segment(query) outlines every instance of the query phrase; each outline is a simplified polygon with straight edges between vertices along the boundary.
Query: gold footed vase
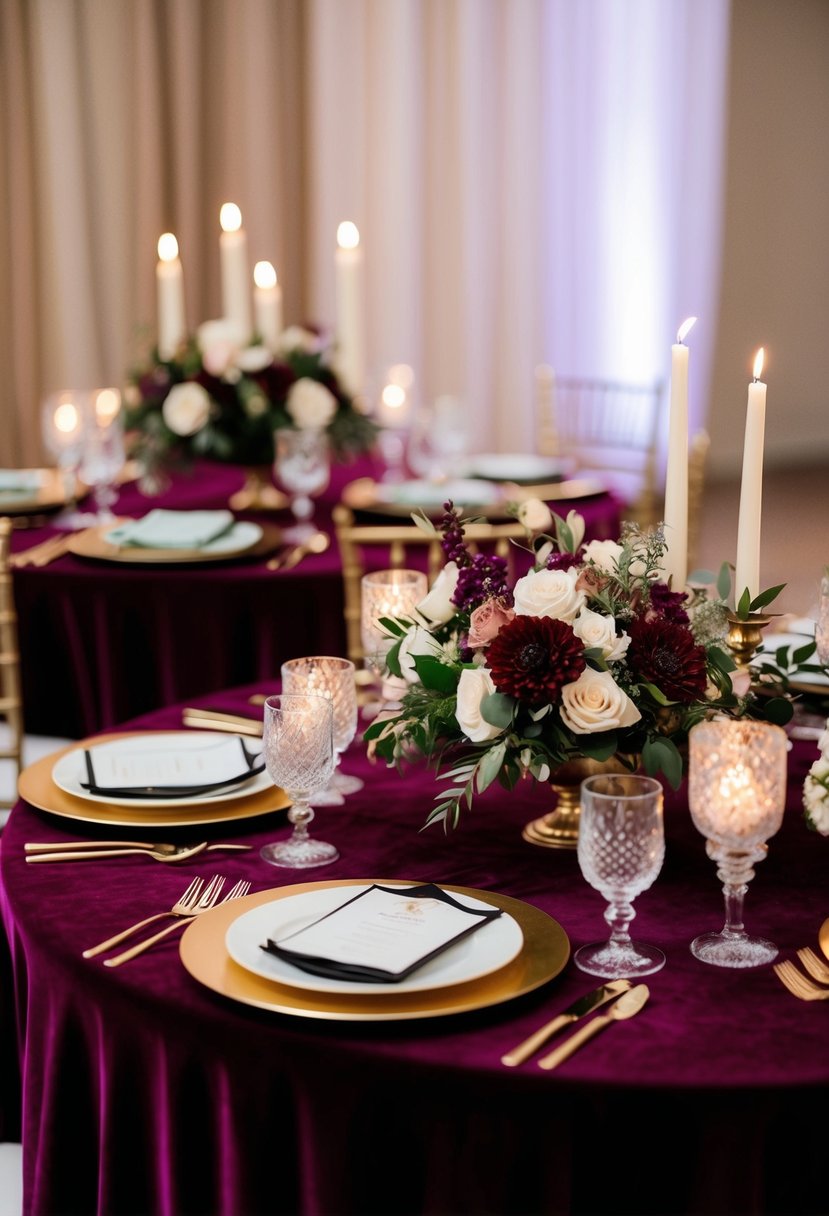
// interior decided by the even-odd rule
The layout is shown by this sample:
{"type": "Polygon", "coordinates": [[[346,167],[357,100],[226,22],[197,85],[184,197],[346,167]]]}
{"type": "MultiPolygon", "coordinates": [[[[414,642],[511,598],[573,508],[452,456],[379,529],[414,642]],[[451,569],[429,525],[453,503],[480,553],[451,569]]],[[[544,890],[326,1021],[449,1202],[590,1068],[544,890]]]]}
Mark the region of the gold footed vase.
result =
{"type": "Polygon", "coordinates": [[[246,471],[246,478],[242,489],[231,496],[228,505],[233,511],[269,511],[285,509],[289,504],[288,498],[272,483],[270,465],[248,467],[246,471]]]}
{"type": "Polygon", "coordinates": [[[554,810],[528,823],[522,831],[523,839],[533,844],[548,848],[573,849],[577,848],[580,813],[580,784],[587,777],[600,774],[631,773],[638,767],[638,756],[618,754],[605,761],[599,761],[584,757],[575,757],[561,765],[552,773],[550,783],[557,797],[557,804],[554,810]]]}

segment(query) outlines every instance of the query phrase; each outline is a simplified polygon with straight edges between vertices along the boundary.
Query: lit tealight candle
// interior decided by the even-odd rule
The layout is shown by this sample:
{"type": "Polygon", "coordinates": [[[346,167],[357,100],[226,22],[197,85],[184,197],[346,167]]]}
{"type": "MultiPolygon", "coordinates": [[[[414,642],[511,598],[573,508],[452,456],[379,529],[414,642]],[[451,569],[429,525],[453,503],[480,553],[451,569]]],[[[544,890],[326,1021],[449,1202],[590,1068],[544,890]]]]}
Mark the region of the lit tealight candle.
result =
{"type": "Polygon", "coordinates": [[[336,275],[336,304],[337,370],[346,390],[353,395],[362,393],[364,383],[364,348],[362,284],[362,254],[359,231],[353,222],[345,221],[339,224],[337,232],[337,248],[335,257],[336,275]]]}
{"type": "Polygon", "coordinates": [[[277,351],[279,338],[283,328],[282,309],[282,292],[277,280],[277,274],[272,264],[267,261],[258,261],[254,267],[254,301],[256,329],[263,344],[273,352],[277,351]]]}
{"type": "Polygon", "coordinates": [[[759,379],[763,371],[764,349],[760,348],[755,358],[753,372],[754,379],[748,386],[748,394],[739,514],[735,576],[735,606],[747,588],[752,601],[760,592],[759,577],[764,439],[767,385],[759,379]]]}
{"type": "Polygon", "coordinates": [[[226,203],[221,206],[220,217],[221,232],[220,239],[221,281],[223,317],[236,323],[244,341],[248,341],[252,330],[247,247],[247,237],[242,225],[242,217],[239,207],[232,203],[226,203]]]}
{"type": "Polygon", "coordinates": [[[688,504],[688,383],[689,351],[683,342],[697,320],[691,316],[679,328],[676,342],[671,349],[671,375],[669,429],[664,512],[666,551],[664,561],[664,578],[671,583],[674,591],[684,591],[687,578],[688,504]]]}
{"type": "Polygon", "coordinates": [[[186,325],[182,267],[179,257],[179,247],[175,235],[169,232],[161,235],[157,243],[158,261],[156,269],[158,320],[158,353],[162,360],[173,359],[177,349],[186,336],[186,325]]]}

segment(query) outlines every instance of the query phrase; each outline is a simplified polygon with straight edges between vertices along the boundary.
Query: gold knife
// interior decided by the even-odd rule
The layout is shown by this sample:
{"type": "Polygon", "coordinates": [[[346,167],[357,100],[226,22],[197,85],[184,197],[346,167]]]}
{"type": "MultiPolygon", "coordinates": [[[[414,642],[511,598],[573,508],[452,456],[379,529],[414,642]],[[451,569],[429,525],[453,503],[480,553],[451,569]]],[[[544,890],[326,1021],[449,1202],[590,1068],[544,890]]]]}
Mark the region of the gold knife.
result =
{"type": "Polygon", "coordinates": [[[632,1017],[642,1009],[649,997],[649,989],[644,983],[632,988],[626,993],[611,1007],[606,1015],[599,1015],[577,1031],[565,1042],[538,1062],[539,1067],[546,1070],[551,1070],[567,1059],[580,1047],[614,1020],[625,1020],[632,1017]]]}
{"type": "Polygon", "coordinates": [[[616,980],[601,986],[577,1000],[565,1010],[543,1026],[516,1047],[501,1057],[501,1063],[509,1067],[517,1066],[525,1061],[557,1032],[624,992],[628,991],[631,986],[629,980],[616,980]]]}
{"type": "Polygon", "coordinates": [[[209,730],[223,731],[257,737],[262,737],[263,731],[263,723],[261,719],[254,719],[223,712],[192,707],[187,707],[182,712],[183,725],[209,730]]]}

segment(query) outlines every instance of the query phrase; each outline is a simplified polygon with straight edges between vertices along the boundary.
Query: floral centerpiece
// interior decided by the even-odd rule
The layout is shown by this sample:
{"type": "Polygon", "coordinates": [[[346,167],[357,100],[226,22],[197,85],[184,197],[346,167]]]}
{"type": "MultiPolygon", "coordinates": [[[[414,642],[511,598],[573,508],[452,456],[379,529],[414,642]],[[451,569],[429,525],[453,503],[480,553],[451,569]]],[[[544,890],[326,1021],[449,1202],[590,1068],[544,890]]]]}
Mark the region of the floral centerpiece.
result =
{"type": "MultiPolygon", "coordinates": [[[[675,788],[683,773],[682,749],[692,724],[710,714],[749,715],[782,722],[792,714],[789,702],[782,696],[757,697],[725,646],[729,612],[722,572],[719,590],[700,589],[689,595],[671,590],[661,579],[665,542],[661,528],[647,534],[627,524],[620,540],[584,541],[584,521],[575,511],[560,519],[538,500],[528,500],[517,511],[527,533],[528,572],[510,586],[505,558],[470,552],[464,537],[464,522],[449,501],[439,528],[447,563],[413,619],[382,621],[393,642],[387,656],[388,671],[404,684],[398,710],[372,723],[365,735],[375,753],[393,765],[425,755],[450,785],[439,794],[427,821],[456,827],[463,807],[495,781],[510,790],[522,777],[549,782],[559,767],[580,756],[605,763],[616,756],[653,774],[662,772],[675,788]]],[[[779,587],[758,596],[751,609],[767,604],[779,587]]],[[[415,520],[425,530],[437,531],[424,516],[415,520]]]]}
{"type": "Polygon", "coordinates": [[[156,349],[148,363],[133,370],[126,396],[126,426],[132,433],[132,453],[149,471],[194,456],[254,466],[271,464],[274,456],[274,432],[281,427],[326,428],[334,457],[343,460],[368,449],[376,439],[377,426],[358,410],[339,382],[331,363],[332,345],[323,335],[295,326],[284,331],[276,354],[262,344],[245,344],[233,322],[223,320],[206,322],[170,359],[160,359],[156,349]]]}

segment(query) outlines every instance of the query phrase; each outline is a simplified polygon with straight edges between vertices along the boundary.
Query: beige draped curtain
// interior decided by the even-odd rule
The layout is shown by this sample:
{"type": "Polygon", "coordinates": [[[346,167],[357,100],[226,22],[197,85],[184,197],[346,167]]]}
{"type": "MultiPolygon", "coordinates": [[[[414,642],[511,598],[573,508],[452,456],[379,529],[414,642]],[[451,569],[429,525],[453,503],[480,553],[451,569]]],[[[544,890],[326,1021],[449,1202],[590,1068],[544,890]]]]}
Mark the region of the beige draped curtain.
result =
{"type": "Polygon", "coordinates": [[[47,391],[104,382],[117,384],[154,335],[156,241],[168,229],[179,237],[190,328],[219,314],[218,213],[223,200],[241,206],[252,260],[273,261],[283,287],[286,322],[334,322],[334,248],[337,223],[354,219],[363,234],[369,397],[391,363],[411,363],[422,400],[453,393],[465,402],[477,448],[516,450],[534,445],[533,367],[551,361],[561,373],[652,379],[665,374],[675,327],[690,313],[702,317],[695,334],[692,412],[703,415],[716,323],[729,0],[175,0],[3,0],[0,4],[0,196],[4,212],[0,237],[0,467],[42,461],[37,405],[47,391]]]}

